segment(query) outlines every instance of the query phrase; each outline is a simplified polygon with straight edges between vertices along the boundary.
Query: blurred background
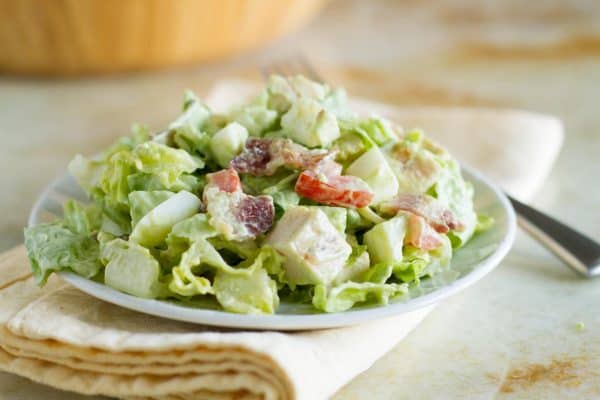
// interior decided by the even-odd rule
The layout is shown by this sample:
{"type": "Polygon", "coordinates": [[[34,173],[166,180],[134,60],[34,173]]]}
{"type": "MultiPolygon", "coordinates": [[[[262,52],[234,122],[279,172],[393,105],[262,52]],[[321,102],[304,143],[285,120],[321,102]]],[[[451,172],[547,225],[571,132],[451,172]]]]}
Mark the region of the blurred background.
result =
{"type": "Polygon", "coordinates": [[[538,205],[587,232],[598,233],[599,217],[595,212],[588,221],[574,221],[574,211],[564,206],[577,196],[579,205],[597,209],[597,199],[581,197],[581,188],[599,181],[600,127],[598,86],[600,82],[600,2],[596,0],[550,0],[527,2],[519,0],[211,0],[79,0],[0,0],[0,188],[0,209],[4,213],[0,231],[0,251],[22,242],[22,228],[34,199],[51,178],[63,172],[69,159],[77,152],[91,154],[127,132],[132,122],[141,122],[158,131],[179,111],[183,89],[190,88],[202,95],[220,78],[260,79],[258,67],[303,52],[330,82],[345,86],[351,94],[400,105],[421,105],[519,108],[555,114],[564,120],[568,138],[552,177],[536,199],[538,205]]]}

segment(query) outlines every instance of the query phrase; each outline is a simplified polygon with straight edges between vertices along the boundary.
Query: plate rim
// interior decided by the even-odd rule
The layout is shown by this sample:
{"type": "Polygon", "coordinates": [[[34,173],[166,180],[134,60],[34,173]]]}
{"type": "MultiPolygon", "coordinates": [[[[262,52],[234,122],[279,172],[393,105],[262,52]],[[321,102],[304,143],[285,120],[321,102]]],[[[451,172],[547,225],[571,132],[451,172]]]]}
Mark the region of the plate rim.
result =
{"type": "MultiPolygon", "coordinates": [[[[430,306],[459,292],[478,281],[500,264],[511,248],[515,240],[517,223],[515,212],[508,198],[500,188],[480,172],[462,164],[461,170],[487,187],[494,195],[506,216],[507,231],[493,252],[484,259],[470,272],[449,284],[406,302],[400,302],[376,307],[333,313],[295,314],[272,314],[266,315],[238,314],[220,310],[185,307],[167,301],[140,298],[120,292],[103,284],[95,282],[68,271],[61,271],[57,273],[61,278],[79,290],[93,297],[131,310],[172,320],[224,328],[239,328],[243,329],[291,331],[323,329],[355,325],[406,313],[430,306]]],[[[42,192],[35,202],[29,214],[28,223],[30,227],[36,224],[36,218],[44,201],[61,180],[65,179],[68,172],[54,179],[42,192]]]]}

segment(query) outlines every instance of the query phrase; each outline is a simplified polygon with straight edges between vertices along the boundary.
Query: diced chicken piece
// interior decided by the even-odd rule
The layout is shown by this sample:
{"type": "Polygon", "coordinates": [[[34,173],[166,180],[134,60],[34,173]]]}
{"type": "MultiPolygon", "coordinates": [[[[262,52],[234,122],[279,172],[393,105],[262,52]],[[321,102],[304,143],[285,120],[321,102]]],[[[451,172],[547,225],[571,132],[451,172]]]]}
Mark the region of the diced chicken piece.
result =
{"type": "Polygon", "coordinates": [[[431,196],[422,194],[399,194],[389,201],[384,202],[379,205],[380,212],[388,213],[396,213],[401,210],[410,212],[418,215],[422,217],[438,232],[445,233],[452,229],[460,231],[465,227],[458,221],[453,212],[447,208],[437,200],[431,196]]]}
{"type": "Polygon", "coordinates": [[[324,212],[315,207],[296,206],[287,210],[268,237],[266,243],[270,245],[285,257],[283,264],[287,280],[294,284],[327,284],[334,280],[344,266],[351,252],[351,247],[346,241],[344,235],[333,226],[324,212]]]}

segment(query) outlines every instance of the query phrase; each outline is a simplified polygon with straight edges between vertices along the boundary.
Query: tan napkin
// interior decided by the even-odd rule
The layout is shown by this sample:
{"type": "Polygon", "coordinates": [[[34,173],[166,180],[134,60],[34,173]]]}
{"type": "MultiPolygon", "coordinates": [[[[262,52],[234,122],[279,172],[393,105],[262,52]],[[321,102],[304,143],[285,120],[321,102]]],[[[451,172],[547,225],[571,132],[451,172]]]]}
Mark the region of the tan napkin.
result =
{"type": "MultiPolygon", "coordinates": [[[[295,333],[228,331],[160,319],[120,308],[90,297],[53,278],[43,290],[37,289],[28,273],[29,268],[22,246],[0,256],[0,368],[58,388],[89,394],[100,394],[131,399],[296,399],[316,400],[327,398],[395,345],[425,317],[430,308],[388,319],[348,328],[295,333]]],[[[364,101],[352,101],[360,112],[375,112],[393,119],[408,127],[419,126],[448,147],[461,159],[488,174],[517,196],[528,197],[540,185],[550,169],[562,141],[561,123],[554,118],[524,112],[471,109],[400,109],[364,101]]],[[[208,101],[216,108],[244,98],[256,88],[248,83],[231,81],[217,85],[208,101]]]]}

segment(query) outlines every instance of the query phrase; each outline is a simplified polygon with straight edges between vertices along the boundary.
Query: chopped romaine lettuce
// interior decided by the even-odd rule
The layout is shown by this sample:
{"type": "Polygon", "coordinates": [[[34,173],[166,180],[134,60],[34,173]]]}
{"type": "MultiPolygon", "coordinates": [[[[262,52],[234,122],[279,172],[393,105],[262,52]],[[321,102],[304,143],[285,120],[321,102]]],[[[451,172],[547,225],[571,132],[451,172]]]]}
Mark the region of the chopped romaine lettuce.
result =
{"type": "Polygon", "coordinates": [[[64,204],[63,213],[65,226],[75,233],[82,235],[90,235],[100,229],[102,211],[96,204],[92,204],[85,206],[73,200],[69,200],[64,204]]]}
{"type": "Polygon", "coordinates": [[[318,309],[327,312],[340,312],[348,310],[358,303],[370,303],[383,305],[388,304],[389,300],[394,297],[408,292],[405,284],[388,283],[356,282],[350,281],[329,289],[323,285],[316,285],[313,300],[313,305],[318,309]]]}
{"type": "Polygon", "coordinates": [[[121,291],[138,297],[149,298],[153,298],[158,297],[161,292],[161,285],[159,281],[160,273],[160,267],[158,262],[152,255],[148,249],[134,243],[117,238],[102,245],[100,256],[101,260],[106,264],[104,280],[107,285],[121,291]]]}
{"type": "Polygon", "coordinates": [[[99,258],[99,244],[95,239],[87,235],[74,232],[65,226],[62,222],[58,221],[39,225],[25,229],[25,245],[36,282],[41,285],[45,283],[50,273],[63,270],[70,270],[86,278],[90,278],[98,274],[102,267],[99,258]]]}
{"type": "Polygon", "coordinates": [[[248,274],[234,274],[222,269],[218,270],[214,279],[214,288],[217,300],[225,310],[238,313],[253,314],[270,314],[275,311],[279,303],[277,284],[269,275],[268,271],[279,268],[272,263],[278,263],[278,257],[274,256],[268,249],[265,251],[261,251],[256,257],[251,265],[247,268],[248,274]]]}

